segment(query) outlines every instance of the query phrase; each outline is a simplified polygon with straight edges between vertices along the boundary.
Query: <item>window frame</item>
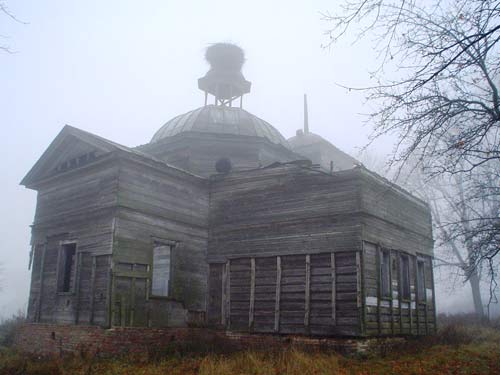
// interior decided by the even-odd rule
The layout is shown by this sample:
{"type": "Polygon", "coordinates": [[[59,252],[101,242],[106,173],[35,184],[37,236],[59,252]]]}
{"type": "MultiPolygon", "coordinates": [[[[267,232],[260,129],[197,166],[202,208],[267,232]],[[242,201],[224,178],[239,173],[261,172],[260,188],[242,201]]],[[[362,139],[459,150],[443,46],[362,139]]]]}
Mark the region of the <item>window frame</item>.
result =
{"type": "Polygon", "coordinates": [[[76,291],[76,283],[78,268],[79,267],[78,260],[78,240],[65,240],[59,242],[57,262],[57,290],[57,295],[74,295],[76,291]],[[73,280],[71,281],[71,271],[70,269],[69,289],[64,291],[64,285],[66,270],[66,253],[65,248],[70,245],[74,245],[73,264],[74,269],[72,270],[74,274],[73,280]]]}
{"type": "Polygon", "coordinates": [[[401,300],[406,301],[411,301],[411,275],[410,255],[403,253],[401,253],[399,258],[400,268],[399,277],[400,275],[400,286],[401,300]],[[405,271],[405,261],[407,268],[405,271]],[[405,280],[407,284],[407,287],[405,287],[405,280]]]}
{"type": "Polygon", "coordinates": [[[380,298],[385,299],[392,299],[392,287],[391,266],[392,268],[391,259],[391,249],[379,248],[379,276],[380,294],[380,298]],[[384,278],[386,283],[384,283],[384,278]]]}
{"type": "Polygon", "coordinates": [[[425,269],[426,267],[426,263],[425,259],[419,258],[417,256],[416,267],[416,277],[417,283],[416,287],[417,295],[417,299],[418,303],[423,304],[427,303],[426,291],[426,287],[425,283],[426,273],[425,269]],[[420,268],[422,272],[422,274],[421,275],[420,268]]]}
{"type": "Polygon", "coordinates": [[[153,237],[152,240],[151,261],[149,291],[149,297],[155,299],[172,299],[172,277],[174,268],[173,267],[173,256],[174,250],[178,244],[176,241],[161,239],[153,237]],[[167,291],[167,295],[162,295],[154,294],[153,289],[153,278],[155,266],[154,261],[154,252],[156,247],[161,247],[164,246],[169,246],[170,250],[169,269],[167,291]]]}

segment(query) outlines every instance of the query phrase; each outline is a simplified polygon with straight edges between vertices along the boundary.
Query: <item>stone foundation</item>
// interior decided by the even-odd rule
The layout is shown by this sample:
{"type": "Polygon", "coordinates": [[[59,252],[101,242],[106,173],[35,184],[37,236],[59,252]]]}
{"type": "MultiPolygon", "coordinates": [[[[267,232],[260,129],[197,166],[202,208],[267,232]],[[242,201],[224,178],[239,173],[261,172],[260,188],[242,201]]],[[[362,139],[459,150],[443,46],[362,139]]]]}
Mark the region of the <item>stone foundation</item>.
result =
{"type": "Polygon", "coordinates": [[[308,350],[315,349],[333,350],[345,354],[349,354],[386,351],[405,342],[404,338],[400,337],[364,339],[360,338],[347,339],[343,338],[311,338],[300,336],[292,336],[237,333],[214,330],[203,328],[150,328],[120,327],[109,329],[93,326],[41,324],[23,324],[15,336],[14,347],[22,352],[45,356],[61,356],[67,354],[99,356],[103,357],[130,354],[148,358],[156,353],[161,353],[177,346],[185,346],[188,352],[192,346],[194,350],[215,349],[222,352],[226,347],[228,351],[248,349],[263,350],[267,351],[291,347],[296,347],[308,350]]]}

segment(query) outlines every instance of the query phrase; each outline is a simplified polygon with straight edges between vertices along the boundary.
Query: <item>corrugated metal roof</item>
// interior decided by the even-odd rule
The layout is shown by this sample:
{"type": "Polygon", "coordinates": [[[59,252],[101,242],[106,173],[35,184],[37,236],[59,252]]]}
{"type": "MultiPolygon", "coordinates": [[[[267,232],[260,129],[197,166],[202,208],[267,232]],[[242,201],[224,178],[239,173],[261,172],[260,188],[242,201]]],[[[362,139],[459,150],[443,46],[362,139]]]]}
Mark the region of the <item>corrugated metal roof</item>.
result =
{"type": "Polygon", "coordinates": [[[250,136],[266,138],[273,143],[282,145],[289,148],[288,142],[272,125],[252,114],[242,109],[235,107],[228,107],[222,106],[208,105],[173,118],[160,128],[153,137],[150,143],[155,143],[167,137],[173,136],[180,133],[187,132],[217,133],[250,136]]]}

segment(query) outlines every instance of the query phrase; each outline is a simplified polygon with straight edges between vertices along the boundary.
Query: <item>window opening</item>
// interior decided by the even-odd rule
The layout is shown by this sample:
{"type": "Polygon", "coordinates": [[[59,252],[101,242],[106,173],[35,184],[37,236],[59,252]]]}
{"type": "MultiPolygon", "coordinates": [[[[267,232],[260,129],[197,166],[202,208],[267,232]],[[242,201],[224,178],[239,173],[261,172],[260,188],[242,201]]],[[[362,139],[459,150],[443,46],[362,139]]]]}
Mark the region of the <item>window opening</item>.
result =
{"type": "Polygon", "coordinates": [[[62,277],[62,281],[60,285],[60,292],[71,292],[72,290],[75,274],[76,247],[76,243],[71,243],[62,245],[62,258],[61,271],[60,276],[62,277]]]}
{"type": "Polygon", "coordinates": [[[402,298],[408,300],[409,300],[411,296],[410,285],[410,276],[409,261],[409,257],[406,255],[401,255],[401,288],[402,298]]]}
{"type": "Polygon", "coordinates": [[[160,296],[167,297],[169,294],[170,268],[171,264],[171,246],[163,244],[155,244],[153,251],[153,263],[152,286],[152,295],[156,296],[160,296]]]}
{"type": "Polygon", "coordinates": [[[382,250],[381,253],[380,265],[381,297],[391,297],[390,272],[390,253],[386,250],[382,250]]]}

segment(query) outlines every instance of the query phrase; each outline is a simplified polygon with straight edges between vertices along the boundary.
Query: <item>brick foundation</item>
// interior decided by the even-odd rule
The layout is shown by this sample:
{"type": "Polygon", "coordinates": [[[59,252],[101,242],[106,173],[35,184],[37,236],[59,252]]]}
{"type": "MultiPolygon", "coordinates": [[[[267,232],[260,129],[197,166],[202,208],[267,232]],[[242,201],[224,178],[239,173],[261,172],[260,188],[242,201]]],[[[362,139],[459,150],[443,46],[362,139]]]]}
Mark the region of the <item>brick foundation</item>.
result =
{"type": "Polygon", "coordinates": [[[274,350],[292,346],[310,349],[324,349],[333,350],[346,354],[379,351],[401,344],[406,339],[399,337],[380,339],[347,339],[323,338],[319,339],[296,336],[288,336],[253,334],[244,334],[220,331],[201,328],[135,328],[131,327],[106,329],[94,326],[59,325],[46,324],[23,324],[15,336],[14,347],[22,352],[45,356],[69,354],[82,354],[104,356],[111,356],[129,354],[149,357],[152,353],[159,352],[169,347],[185,344],[207,345],[230,348],[232,350],[253,349],[274,350]]]}

